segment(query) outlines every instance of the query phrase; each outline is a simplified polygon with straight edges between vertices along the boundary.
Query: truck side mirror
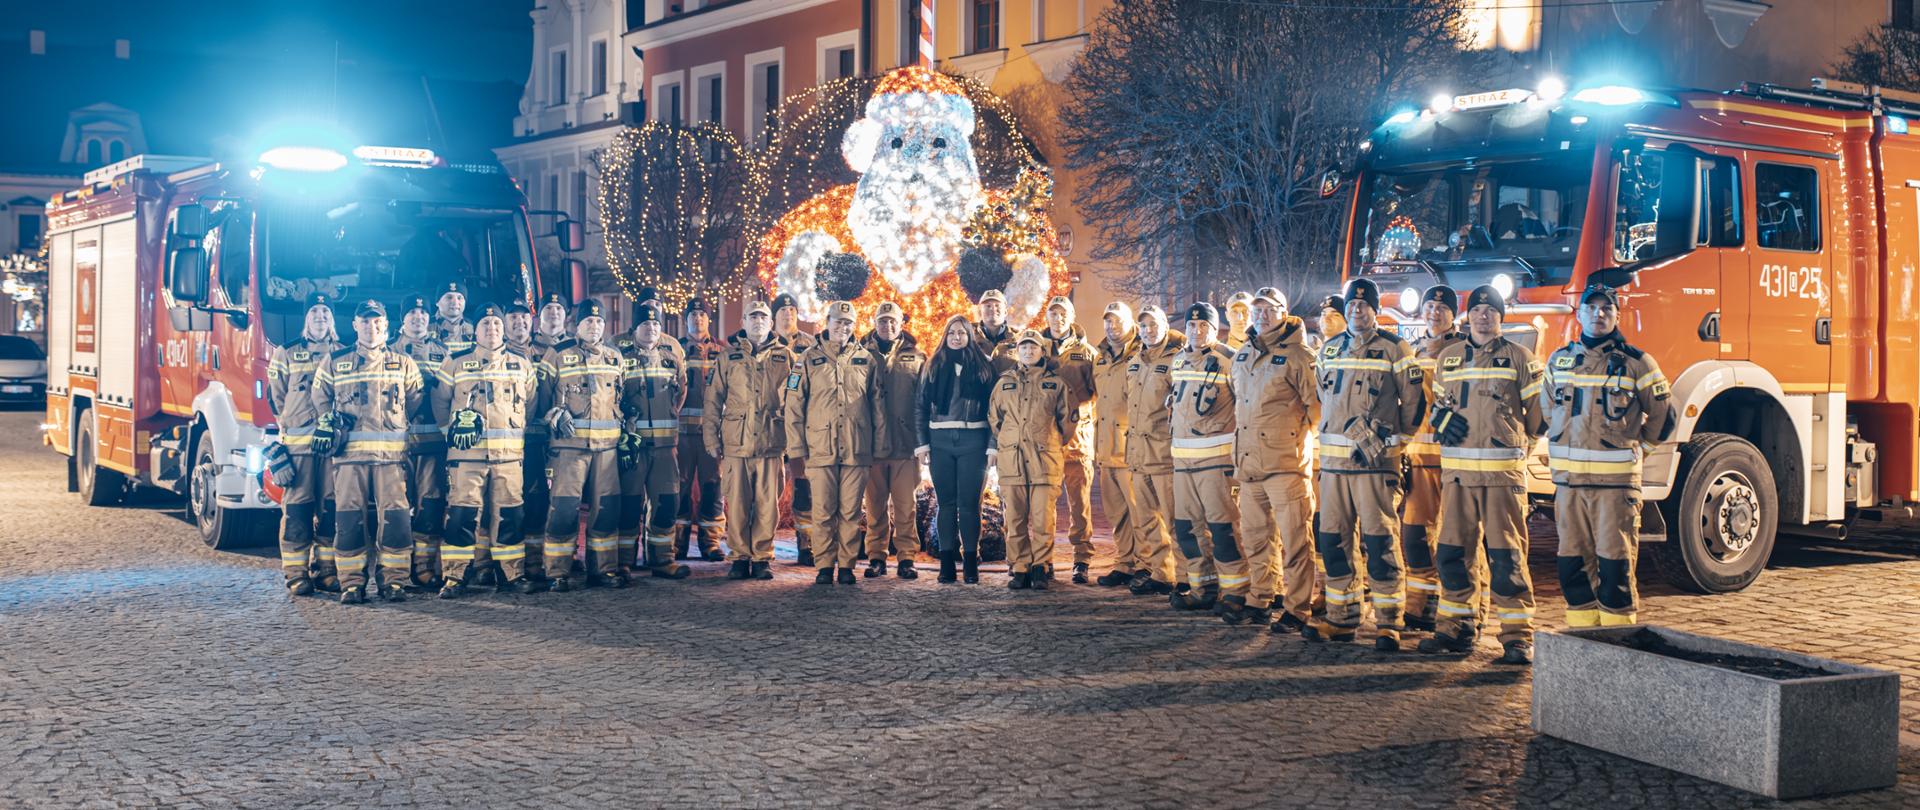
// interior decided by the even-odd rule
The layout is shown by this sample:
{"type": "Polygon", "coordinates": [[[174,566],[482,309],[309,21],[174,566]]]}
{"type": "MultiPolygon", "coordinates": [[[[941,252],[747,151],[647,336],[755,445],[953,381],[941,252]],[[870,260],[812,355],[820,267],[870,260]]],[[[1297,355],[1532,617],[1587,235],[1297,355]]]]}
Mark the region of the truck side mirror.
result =
{"type": "Polygon", "coordinates": [[[1636,273],[1617,266],[1599,269],[1589,277],[1589,283],[1597,283],[1615,289],[1621,288],[1636,282],[1636,273]]]}
{"type": "Polygon", "coordinates": [[[1695,248],[1700,206],[1698,196],[1700,192],[1697,182],[1700,152],[1683,146],[1673,146],[1666,149],[1661,165],[1661,184],[1655,234],[1655,259],[1681,255],[1695,248]]]}
{"type": "Polygon", "coordinates": [[[205,249],[198,247],[181,247],[170,251],[168,258],[168,276],[170,293],[177,302],[195,305],[205,305],[208,295],[208,264],[205,249]]]}
{"type": "Polygon", "coordinates": [[[175,209],[173,221],[172,236],[175,240],[199,241],[204,238],[207,232],[207,211],[204,205],[194,203],[182,205],[175,209]]]}
{"type": "Polygon", "coordinates": [[[584,249],[585,243],[585,226],[583,222],[568,219],[561,221],[556,227],[556,235],[559,240],[561,251],[569,253],[576,252],[584,249]]]}
{"type": "Polygon", "coordinates": [[[586,300],[590,293],[587,267],[584,261],[576,259],[566,259],[564,265],[568,287],[568,294],[572,303],[577,304],[586,300]]]}

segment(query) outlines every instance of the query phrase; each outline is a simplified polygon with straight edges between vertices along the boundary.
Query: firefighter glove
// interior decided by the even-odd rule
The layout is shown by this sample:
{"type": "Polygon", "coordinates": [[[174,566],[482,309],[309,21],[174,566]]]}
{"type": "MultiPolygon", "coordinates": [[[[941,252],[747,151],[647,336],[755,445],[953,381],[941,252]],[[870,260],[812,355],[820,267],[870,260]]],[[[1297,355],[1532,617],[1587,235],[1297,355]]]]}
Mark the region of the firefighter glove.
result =
{"type": "Polygon", "coordinates": [[[342,412],[334,411],[322,415],[316,420],[311,447],[316,454],[324,456],[335,456],[344,450],[345,444],[343,434],[351,429],[352,417],[342,412]]]}
{"type": "Polygon", "coordinates": [[[1351,440],[1353,448],[1351,459],[1359,464],[1370,466],[1385,458],[1386,446],[1382,436],[1368,420],[1356,420],[1345,434],[1351,440]]]}
{"type": "Polygon", "coordinates": [[[1435,406],[1432,411],[1429,424],[1433,429],[1439,443],[1447,447],[1459,447],[1466,439],[1470,430],[1467,417],[1455,409],[1444,403],[1435,406]]]}
{"type": "Polygon", "coordinates": [[[575,428],[573,418],[570,413],[564,408],[556,406],[548,412],[545,418],[553,437],[561,439],[572,438],[575,434],[575,428]]]}
{"type": "Polygon", "coordinates": [[[460,450],[470,450],[478,444],[485,429],[484,416],[479,412],[468,407],[454,413],[448,429],[448,442],[454,448],[460,450]]]}
{"type": "Polygon", "coordinates": [[[621,470],[631,470],[638,464],[640,453],[643,451],[640,434],[631,430],[622,432],[616,447],[616,459],[621,470]]]}
{"type": "Polygon", "coordinates": [[[265,464],[273,483],[284,490],[296,481],[296,469],[288,452],[282,444],[275,442],[267,446],[264,452],[265,464]]]}

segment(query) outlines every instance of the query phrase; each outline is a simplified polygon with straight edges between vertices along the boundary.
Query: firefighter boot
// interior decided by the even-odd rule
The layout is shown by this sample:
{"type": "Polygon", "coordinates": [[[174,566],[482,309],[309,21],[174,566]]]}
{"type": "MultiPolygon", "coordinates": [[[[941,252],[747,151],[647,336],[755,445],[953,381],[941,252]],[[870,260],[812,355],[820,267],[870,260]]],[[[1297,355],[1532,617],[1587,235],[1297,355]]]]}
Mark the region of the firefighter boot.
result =
{"type": "Polygon", "coordinates": [[[1533,646],[1531,642],[1526,640],[1514,640],[1503,643],[1504,651],[1497,663],[1522,666],[1527,666],[1532,663],[1533,653],[1533,646]]]}
{"type": "Polygon", "coordinates": [[[1096,583],[1103,587],[1115,587],[1129,584],[1132,580],[1134,575],[1116,568],[1097,578],[1096,583]]]}
{"type": "Polygon", "coordinates": [[[896,575],[899,579],[908,580],[914,580],[918,578],[918,573],[912,560],[899,560],[896,565],[896,575]]]}
{"type": "Polygon", "coordinates": [[[718,521],[699,523],[696,527],[699,548],[702,561],[719,561],[725,559],[725,554],[721,546],[726,540],[725,523],[718,521]]]}
{"type": "Polygon", "coordinates": [[[856,584],[857,580],[855,576],[854,571],[851,567],[838,569],[838,584],[847,585],[851,585],[856,584]]]}
{"type": "Polygon", "coordinates": [[[389,582],[382,585],[380,593],[384,601],[395,603],[405,602],[407,598],[405,586],[398,582],[389,582]]]}
{"type": "Polygon", "coordinates": [[[748,578],[751,565],[750,561],[743,559],[732,561],[727,577],[728,579],[737,580],[742,580],[748,578]]]}
{"type": "Polygon", "coordinates": [[[650,539],[648,544],[652,576],[659,578],[678,579],[687,578],[692,573],[690,568],[675,561],[671,541],[650,539]]]}
{"type": "Polygon", "coordinates": [[[1377,634],[1374,644],[1375,650],[1379,652],[1401,652],[1401,640],[1399,632],[1391,629],[1380,629],[1377,634]]]}
{"type": "Polygon", "coordinates": [[[865,578],[871,578],[884,577],[887,572],[887,565],[884,557],[875,557],[869,560],[869,564],[864,573],[865,578]]]}
{"type": "Polygon", "coordinates": [[[1072,583],[1086,585],[1089,581],[1089,568],[1088,564],[1082,562],[1073,564],[1072,583]]]}
{"type": "Polygon", "coordinates": [[[292,596],[304,596],[312,594],[314,591],[313,583],[308,577],[302,576],[295,579],[287,581],[286,586],[292,596]]]}
{"type": "Polygon", "coordinates": [[[465,594],[465,586],[461,579],[446,578],[438,592],[438,598],[447,600],[456,599],[465,594]]]}
{"type": "Polygon", "coordinates": [[[1473,637],[1453,636],[1442,633],[1435,633],[1431,637],[1421,640],[1416,649],[1423,654],[1435,654],[1466,655],[1471,653],[1475,643],[1473,637]]]}
{"type": "Polygon", "coordinates": [[[1316,617],[1304,624],[1300,631],[1302,636],[1308,641],[1316,643],[1335,642],[1352,642],[1356,635],[1353,629],[1336,627],[1316,617]]]}
{"type": "Polygon", "coordinates": [[[1300,633],[1305,626],[1305,622],[1291,612],[1282,612],[1277,620],[1272,620],[1270,630],[1273,634],[1280,635],[1300,633]]]}
{"type": "Polygon", "coordinates": [[[363,586],[356,585],[345,588],[341,590],[339,602],[344,605],[366,604],[368,600],[363,586]]]}
{"type": "Polygon", "coordinates": [[[1244,596],[1236,595],[1229,595],[1221,598],[1214,606],[1213,612],[1227,624],[1236,626],[1242,624],[1247,618],[1246,600],[1244,596]]]}
{"type": "Polygon", "coordinates": [[[690,539],[695,532],[693,524],[682,522],[676,522],[672,535],[673,550],[675,559],[684,559],[689,557],[690,539]]]}
{"type": "Polygon", "coordinates": [[[769,580],[773,579],[769,561],[757,561],[752,563],[750,574],[751,578],[757,580],[769,580]]]}
{"type": "Polygon", "coordinates": [[[814,584],[817,585],[832,585],[834,581],[834,569],[830,567],[819,568],[814,584]]]}

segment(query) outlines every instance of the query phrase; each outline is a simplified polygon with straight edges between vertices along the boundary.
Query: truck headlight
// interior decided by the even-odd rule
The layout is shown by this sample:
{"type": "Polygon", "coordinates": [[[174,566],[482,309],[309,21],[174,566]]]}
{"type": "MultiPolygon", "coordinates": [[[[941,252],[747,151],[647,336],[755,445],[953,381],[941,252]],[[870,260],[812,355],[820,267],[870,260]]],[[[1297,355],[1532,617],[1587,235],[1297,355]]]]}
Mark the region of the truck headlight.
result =
{"type": "Polygon", "coordinates": [[[260,446],[248,446],[245,452],[245,463],[247,474],[251,476],[257,476],[264,468],[264,448],[260,446]]]}

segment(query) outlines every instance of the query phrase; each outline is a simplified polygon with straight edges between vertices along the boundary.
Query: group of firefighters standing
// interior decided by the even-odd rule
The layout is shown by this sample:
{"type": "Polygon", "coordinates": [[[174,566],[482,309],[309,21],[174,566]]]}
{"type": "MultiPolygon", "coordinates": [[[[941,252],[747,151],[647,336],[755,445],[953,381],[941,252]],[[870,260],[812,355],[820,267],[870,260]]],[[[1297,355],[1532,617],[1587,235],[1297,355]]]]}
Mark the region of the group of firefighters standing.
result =
{"type": "Polygon", "coordinates": [[[381,597],[403,601],[410,586],[457,598],[470,586],[566,591],[578,580],[624,588],[634,574],[683,579],[691,552],[713,561],[730,549],[729,579],[769,579],[782,492],[790,493],[800,563],[818,569],[816,584],[852,584],[863,551],[869,577],[918,578],[915,495],[925,465],[936,491],[939,581],[978,583],[980,504],[991,471],[1004,512],[1010,589],[1049,587],[1058,499],[1067,501],[1074,581],[1168,596],[1173,606],[1316,641],[1353,641],[1370,605],[1378,650],[1399,651],[1405,631],[1426,631],[1420,652],[1467,654],[1487,623],[1509,664],[1531,662],[1534,598],[1527,563],[1525,465],[1538,436],[1547,437],[1559,536],[1557,571],[1572,626],[1633,624],[1641,459],[1674,430],[1667,383],[1654,361],[1619,335],[1616,292],[1590,285],[1579,298],[1580,335],[1543,361],[1501,333],[1506,300],[1495,287],[1426,289],[1420,309],[1425,334],[1410,342],[1381,325],[1378,287],[1362,278],[1297,317],[1274,287],[1188,308],[1184,334],[1172,332],[1161,308],[1108,304],[1099,342],[1087,340],[1066,297],[1047,302],[1044,330],[1012,328],[999,290],[982,294],[976,319],[954,317],[931,352],[917,345],[898,306],[881,304],[861,337],[852,303],[828,304],[821,334],[802,332],[792,296],[749,304],[741,331],[721,342],[703,301],[685,307],[685,338],[666,337],[658,300],[641,300],[632,333],[610,339],[599,303],[484,304],[470,323],[459,284],[407,302],[398,338],[389,344],[386,307],[369,299],[353,310],[354,344],[340,344],[329,297],[310,297],[301,338],[274,351],[268,378],[283,451],[270,451],[269,477],[285,491],[281,557],[290,592],[339,591],[341,603],[367,602],[369,568],[379,568],[381,597]],[[1092,579],[1091,492],[1096,477],[1116,548],[1111,571],[1092,579]],[[583,512],[586,552],[574,560],[583,512]]]}

